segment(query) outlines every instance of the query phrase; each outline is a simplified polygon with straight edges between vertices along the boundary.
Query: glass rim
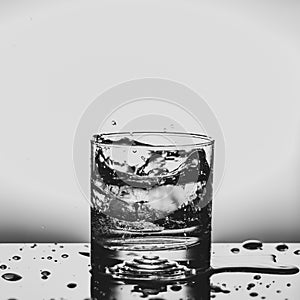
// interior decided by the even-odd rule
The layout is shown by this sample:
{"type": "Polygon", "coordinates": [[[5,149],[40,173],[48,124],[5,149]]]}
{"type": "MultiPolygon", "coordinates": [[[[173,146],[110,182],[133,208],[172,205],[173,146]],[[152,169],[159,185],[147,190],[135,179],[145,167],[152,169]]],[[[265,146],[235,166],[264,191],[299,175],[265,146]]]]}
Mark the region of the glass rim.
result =
{"type": "Polygon", "coordinates": [[[93,134],[93,139],[90,140],[92,144],[103,145],[103,146],[126,147],[147,148],[151,147],[152,148],[167,148],[190,147],[201,147],[210,146],[214,145],[215,141],[213,138],[204,134],[186,132],[164,131],[140,131],[124,132],[112,132],[96,134],[93,134]],[[138,134],[154,134],[180,136],[193,138],[197,139],[202,140],[201,142],[191,143],[168,144],[156,145],[150,145],[152,146],[144,145],[131,145],[114,144],[113,141],[111,144],[99,142],[98,139],[100,136],[111,137],[118,137],[116,136],[125,137],[132,137],[138,134]]]}

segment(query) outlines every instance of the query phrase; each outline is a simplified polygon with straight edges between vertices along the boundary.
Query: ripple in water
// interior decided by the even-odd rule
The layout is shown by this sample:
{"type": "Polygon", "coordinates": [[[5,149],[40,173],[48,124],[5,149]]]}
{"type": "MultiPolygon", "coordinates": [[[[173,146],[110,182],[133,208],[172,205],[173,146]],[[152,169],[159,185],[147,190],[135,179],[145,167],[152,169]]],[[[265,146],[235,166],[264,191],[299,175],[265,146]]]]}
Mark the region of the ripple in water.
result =
{"type": "Polygon", "coordinates": [[[255,240],[249,240],[247,241],[246,241],[242,244],[243,248],[250,250],[262,250],[263,244],[261,241],[255,240]]]}
{"type": "Polygon", "coordinates": [[[276,250],[282,252],[284,252],[290,248],[285,244],[280,244],[276,246],[276,250]]]}
{"type": "Polygon", "coordinates": [[[1,276],[1,277],[6,280],[9,281],[17,281],[22,279],[22,276],[19,275],[14,273],[6,273],[1,276]]]}
{"type": "Polygon", "coordinates": [[[146,281],[150,279],[153,280],[164,281],[181,280],[185,280],[189,278],[194,277],[196,273],[194,269],[190,269],[183,265],[179,265],[176,261],[170,261],[166,259],[159,258],[159,256],[152,256],[144,255],[144,256],[136,258],[132,260],[123,262],[112,267],[107,268],[106,271],[107,274],[111,274],[115,279],[146,281]]]}

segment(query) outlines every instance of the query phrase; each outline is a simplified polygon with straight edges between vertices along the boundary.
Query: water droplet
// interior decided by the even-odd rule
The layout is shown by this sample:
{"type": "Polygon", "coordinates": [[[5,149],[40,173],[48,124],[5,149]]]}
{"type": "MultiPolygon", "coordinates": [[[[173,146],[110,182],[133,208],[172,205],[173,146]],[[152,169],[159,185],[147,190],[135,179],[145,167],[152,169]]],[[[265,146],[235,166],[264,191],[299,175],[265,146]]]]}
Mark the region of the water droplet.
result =
{"type": "Polygon", "coordinates": [[[0,266],[1,271],[2,270],[3,270],[7,268],[7,266],[3,264],[0,266]]]}
{"type": "Polygon", "coordinates": [[[300,255],[300,249],[295,251],[294,252],[295,255],[300,255]]]}
{"type": "Polygon", "coordinates": [[[289,283],[287,283],[287,287],[290,287],[292,285],[289,283]]]}
{"type": "Polygon", "coordinates": [[[268,284],[267,283],[266,288],[270,288],[270,286],[272,285],[268,284]]]}
{"type": "Polygon", "coordinates": [[[281,293],[281,290],[276,290],[276,293],[281,293]]]}
{"type": "Polygon", "coordinates": [[[173,285],[173,287],[172,285],[170,289],[174,291],[178,291],[182,289],[183,288],[179,285],[173,285]]]}
{"type": "Polygon", "coordinates": [[[45,259],[45,257],[41,257],[41,259],[45,259]]]}
{"type": "Polygon", "coordinates": [[[48,256],[47,259],[50,260],[53,258],[50,256],[48,256]]]}
{"type": "Polygon", "coordinates": [[[57,249],[52,249],[52,252],[55,252],[56,250],[57,249]]]}
{"type": "Polygon", "coordinates": [[[45,270],[46,271],[42,271],[41,274],[45,276],[49,276],[51,273],[50,272],[45,270]]]}
{"type": "Polygon", "coordinates": [[[63,244],[62,246],[61,244],[60,248],[64,248],[63,244]]]}
{"type": "Polygon", "coordinates": [[[247,287],[247,290],[251,290],[254,286],[255,288],[255,284],[253,283],[249,283],[247,287]]]}
{"type": "Polygon", "coordinates": [[[220,287],[221,286],[211,285],[210,287],[212,292],[217,293],[223,293],[227,294],[230,293],[230,290],[226,290],[220,287]]]}
{"type": "Polygon", "coordinates": [[[240,252],[241,251],[237,248],[232,248],[231,251],[232,253],[236,254],[240,252]]]}
{"type": "Polygon", "coordinates": [[[66,285],[68,286],[66,287],[70,288],[74,288],[78,285],[75,283],[70,283],[66,285]]]}
{"type": "Polygon", "coordinates": [[[111,123],[113,126],[117,125],[117,122],[114,120],[112,120],[111,123]]]}
{"type": "Polygon", "coordinates": [[[16,255],[16,256],[11,257],[15,260],[20,260],[21,258],[21,257],[16,255]]]}
{"type": "Polygon", "coordinates": [[[155,256],[147,255],[143,255],[143,257],[141,258],[148,260],[155,260],[159,259],[159,256],[153,255],[155,256]]]}
{"type": "Polygon", "coordinates": [[[54,262],[57,262],[57,260],[54,260],[54,262]]]}
{"type": "Polygon", "coordinates": [[[78,252],[79,254],[87,257],[90,257],[90,253],[88,252],[78,252]]]}
{"type": "Polygon", "coordinates": [[[137,149],[136,151],[135,149],[131,152],[136,153],[137,153],[137,149]]]}
{"type": "Polygon", "coordinates": [[[6,280],[9,281],[17,281],[22,279],[22,276],[19,275],[14,273],[6,273],[1,276],[1,277],[6,280]]]}
{"type": "Polygon", "coordinates": [[[254,292],[252,292],[249,294],[251,297],[255,297],[258,296],[258,293],[254,292]]]}
{"type": "Polygon", "coordinates": [[[34,248],[38,245],[36,243],[32,245],[31,248],[34,248]]]}
{"type": "Polygon", "coordinates": [[[68,256],[68,254],[62,254],[61,257],[63,258],[67,258],[68,256]]]}
{"type": "Polygon", "coordinates": [[[258,250],[258,249],[262,250],[263,244],[261,241],[255,240],[247,240],[249,241],[245,241],[242,246],[243,246],[243,248],[250,250],[258,250]]]}
{"type": "Polygon", "coordinates": [[[261,299],[266,299],[266,297],[264,296],[262,296],[261,299]]]}
{"type": "Polygon", "coordinates": [[[261,279],[261,276],[260,275],[256,275],[253,277],[256,281],[257,280],[261,279]]]}
{"type": "Polygon", "coordinates": [[[284,252],[287,250],[288,250],[288,246],[285,244],[280,244],[276,246],[277,251],[284,252]]]}
{"type": "Polygon", "coordinates": [[[44,275],[40,278],[44,280],[48,279],[48,276],[44,275]]]}
{"type": "Polygon", "coordinates": [[[23,248],[20,248],[19,251],[23,251],[23,248]]]}

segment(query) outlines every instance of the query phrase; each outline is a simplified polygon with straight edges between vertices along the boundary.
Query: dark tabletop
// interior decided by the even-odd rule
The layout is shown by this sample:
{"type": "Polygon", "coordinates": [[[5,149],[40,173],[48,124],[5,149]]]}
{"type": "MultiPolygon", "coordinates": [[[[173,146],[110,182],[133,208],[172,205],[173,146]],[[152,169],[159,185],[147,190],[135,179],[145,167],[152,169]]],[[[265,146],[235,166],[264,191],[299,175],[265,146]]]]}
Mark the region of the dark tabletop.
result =
{"type": "MultiPolygon", "coordinates": [[[[296,300],[300,299],[300,273],[292,275],[284,275],[234,272],[226,272],[215,274],[196,285],[171,285],[154,288],[136,285],[125,285],[113,287],[114,292],[109,296],[104,289],[98,287],[102,285],[98,279],[92,279],[90,272],[89,244],[47,244],[43,243],[35,244],[0,244],[0,300],[9,299],[91,299],[91,286],[96,299],[107,299],[124,300],[136,299],[167,300],[206,299],[210,298],[215,299],[267,299],[296,300]]],[[[300,266],[300,256],[296,250],[300,250],[300,244],[285,243],[289,248],[283,247],[282,252],[276,249],[277,244],[264,244],[262,250],[246,250],[239,244],[223,244],[213,244],[213,250],[212,265],[218,264],[218,257],[243,257],[244,262],[252,264],[254,255],[275,254],[277,262],[281,264],[300,266]],[[232,253],[231,248],[237,248],[240,250],[232,253]]]]}

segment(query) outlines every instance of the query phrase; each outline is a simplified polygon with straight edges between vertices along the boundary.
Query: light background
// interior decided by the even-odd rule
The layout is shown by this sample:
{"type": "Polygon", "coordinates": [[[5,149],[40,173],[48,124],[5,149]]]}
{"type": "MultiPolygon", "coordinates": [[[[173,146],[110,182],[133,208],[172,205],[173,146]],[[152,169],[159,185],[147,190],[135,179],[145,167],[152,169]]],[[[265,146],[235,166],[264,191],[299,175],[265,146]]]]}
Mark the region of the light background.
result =
{"type": "Polygon", "coordinates": [[[121,82],[135,78],[154,77],[170,79],[187,85],[203,97],[214,111],[222,127],[226,143],[226,169],[222,185],[214,200],[213,229],[214,241],[240,241],[250,238],[257,238],[266,241],[300,241],[299,218],[300,134],[300,40],[299,1],[244,1],[141,0],[79,1],[30,1],[12,0],[0,2],[0,139],[0,242],[46,241],[85,242],[89,240],[89,208],[78,188],[73,170],[72,151],[74,133],[82,113],[93,100],[106,89],[121,82]]]}

